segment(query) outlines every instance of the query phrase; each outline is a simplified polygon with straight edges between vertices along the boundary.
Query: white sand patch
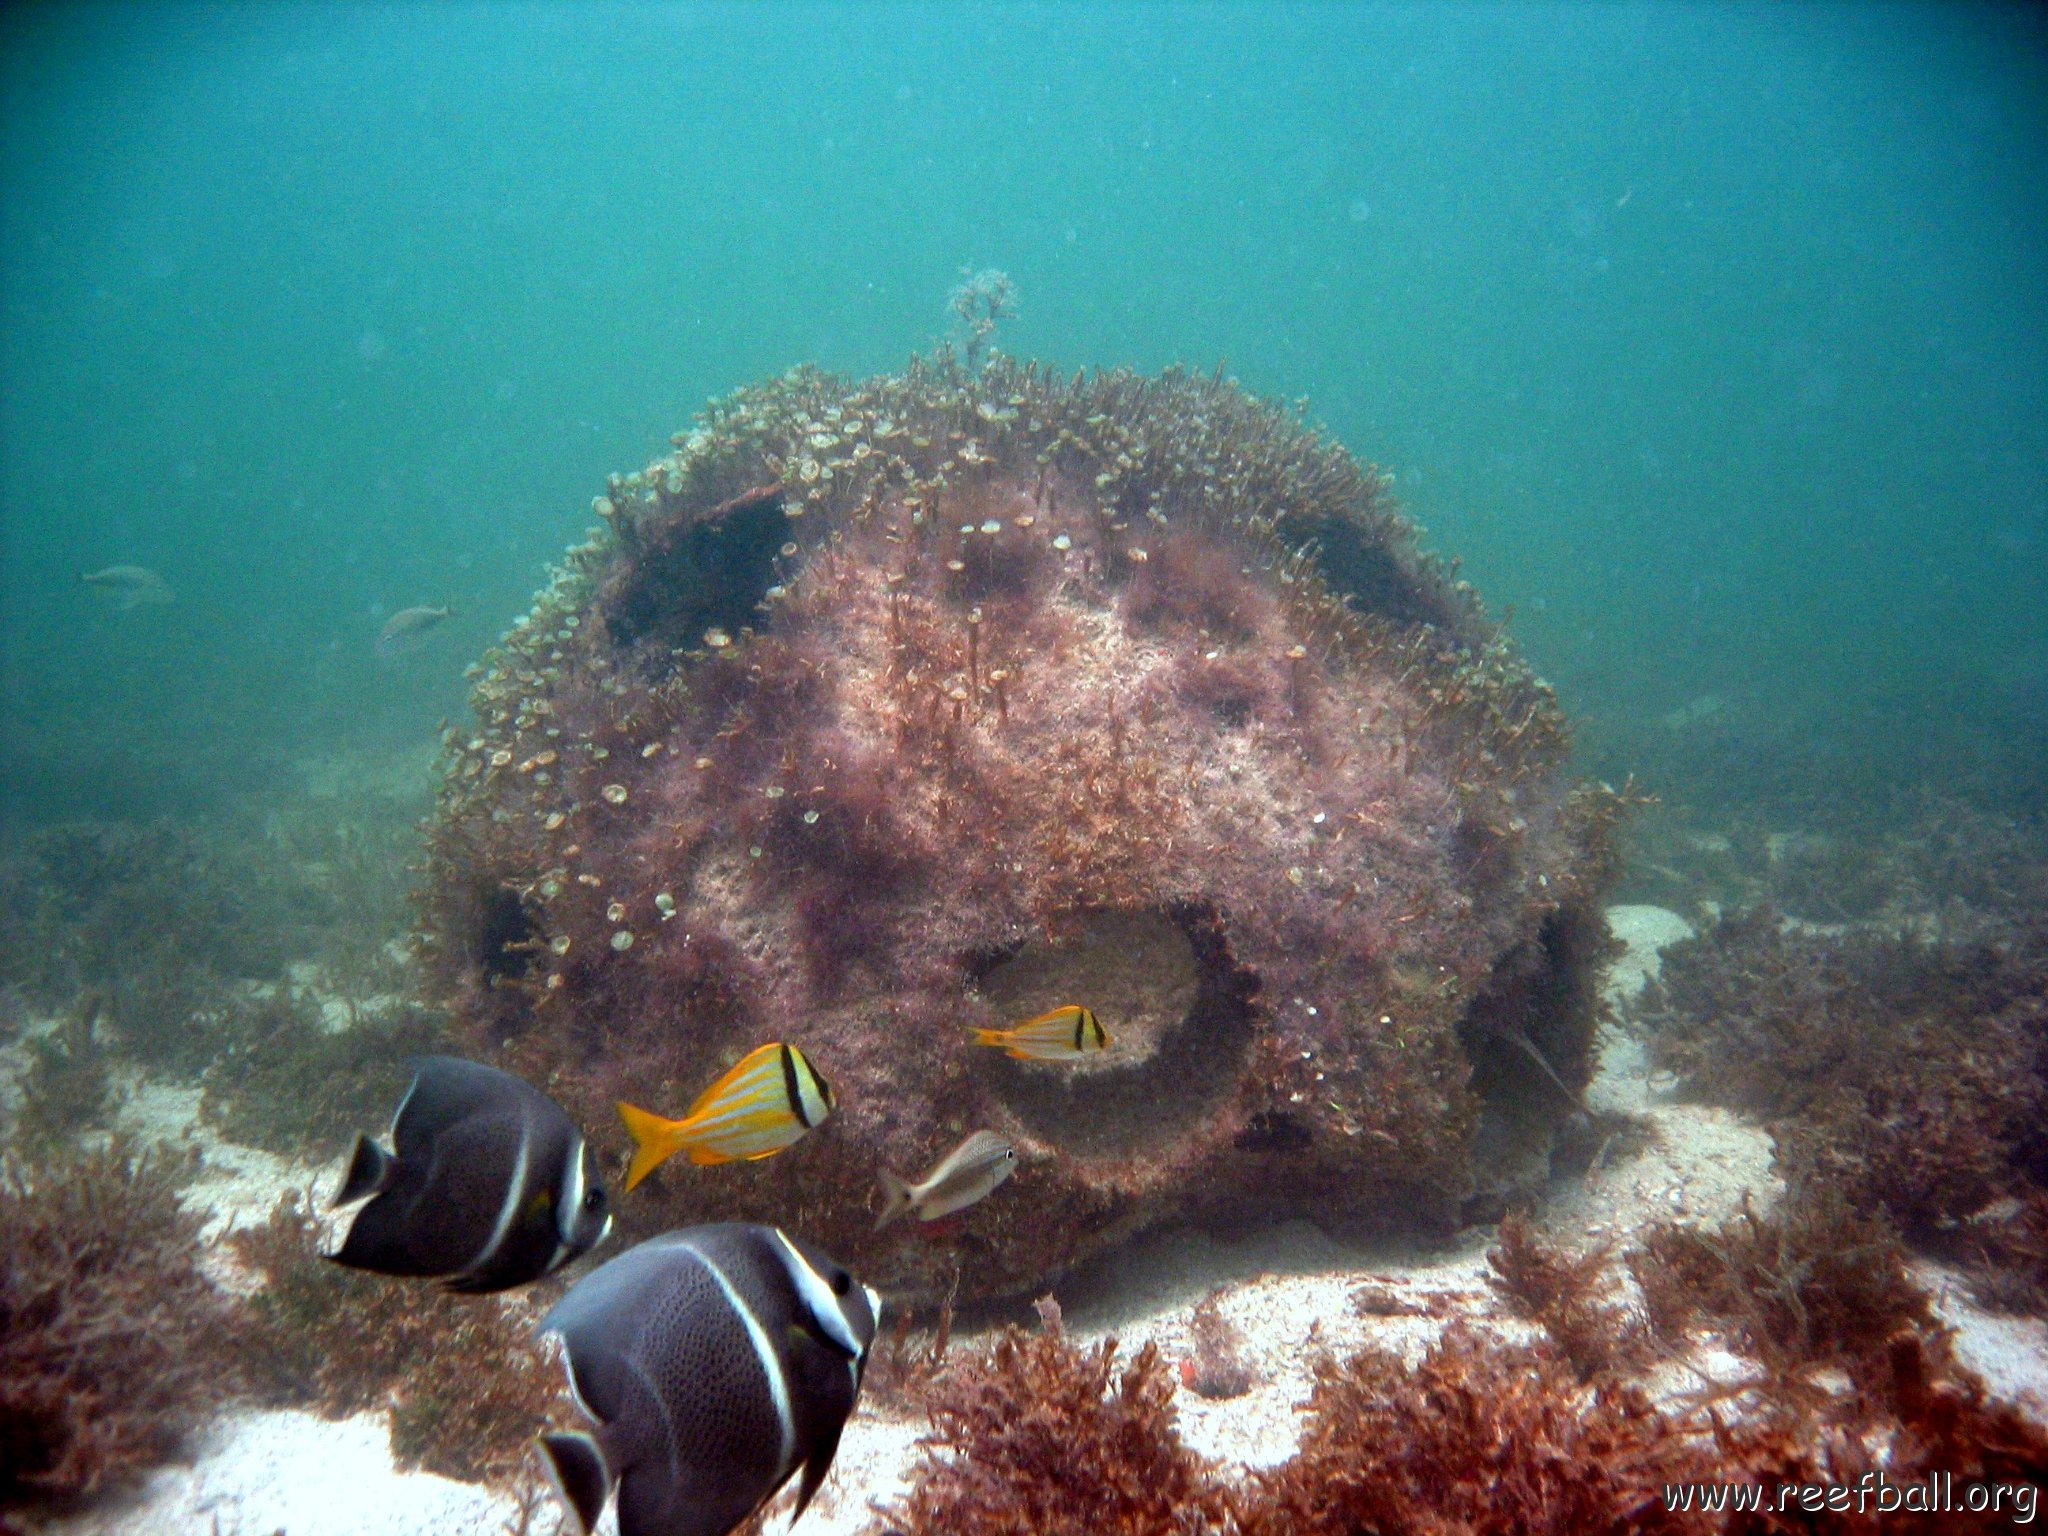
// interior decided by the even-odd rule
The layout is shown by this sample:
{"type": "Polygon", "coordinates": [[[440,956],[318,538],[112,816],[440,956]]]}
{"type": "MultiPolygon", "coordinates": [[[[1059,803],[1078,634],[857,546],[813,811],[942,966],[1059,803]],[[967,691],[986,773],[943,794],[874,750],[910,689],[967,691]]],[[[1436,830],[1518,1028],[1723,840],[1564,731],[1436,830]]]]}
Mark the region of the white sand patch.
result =
{"type": "Polygon", "coordinates": [[[1955,1351],[1961,1362],[1979,1374],[1994,1395],[2010,1400],[2035,1419],[2048,1424],[2048,1320],[1991,1313],[1976,1305],[1970,1298],[1967,1279],[1940,1265],[1925,1260],[1913,1263],[1914,1278],[1932,1295],[1937,1315],[1955,1331],[1955,1351]]]}
{"type": "Polygon", "coordinates": [[[387,1427],[380,1415],[364,1415],[333,1422],[296,1410],[253,1410],[225,1414],[203,1434],[194,1464],[160,1469],[130,1495],[77,1517],[48,1521],[35,1528],[52,1536],[166,1536],[170,1533],[234,1536],[453,1536],[502,1536],[517,1509],[511,1497],[428,1473],[400,1473],[391,1466],[387,1427]]]}
{"type": "Polygon", "coordinates": [[[1701,1105],[1663,1104],[1644,1113],[1656,1132],[1656,1144],[1632,1156],[1596,1165],[1582,1178],[1555,1185],[1541,1216],[1547,1229],[1568,1238],[1578,1235],[1600,1242],[1629,1241],[1644,1227],[1660,1220],[1720,1224],[1738,1213],[1746,1194],[1759,1214],[1770,1209],[1782,1187],[1772,1167],[1771,1137],[1756,1124],[1730,1111],[1701,1105]]]}
{"type": "Polygon", "coordinates": [[[1647,982],[1660,976],[1662,948],[1695,935],[1692,923],[1663,907],[1625,904],[1607,907],[1606,913],[1611,931],[1628,948],[1610,967],[1606,984],[1610,995],[1631,999],[1647,982]]]}
{"type": "Polygon", "coordinates": [[[316,1193],[315,1184],[323,1180],[332,1188],[332,1175],[325,1168],[222,1139],[199,1116],[200,1090],[136,1078],[124,1086],[115,1119],[116,1128],[143,1142],[196,1147],[202,1159],[195,1179],[179,1192],[182,1204],[203,1216],[201,1268],[214,1282],[233,1292],[247,1293],[261,1282],[221,1239],[238,1230],[265,1223],[283,1195],[316,1193]]]}
{"type": "MultiPolygon", "coordinates": [[[[907,1473],[916,1462],[916,1441],[927,1429],[922,1420],[860,1412],[848,1423],[832,1469],[796,1530],[803,1536],[856,1536],[870,1526],[877,1508],[909,1492],[907,1473]]],[[[777,1536],[788,1527],[788,1510],[793,1506],[794,1492],[782,1495],[766,1526],[770,1536],[777,1536]]]]}

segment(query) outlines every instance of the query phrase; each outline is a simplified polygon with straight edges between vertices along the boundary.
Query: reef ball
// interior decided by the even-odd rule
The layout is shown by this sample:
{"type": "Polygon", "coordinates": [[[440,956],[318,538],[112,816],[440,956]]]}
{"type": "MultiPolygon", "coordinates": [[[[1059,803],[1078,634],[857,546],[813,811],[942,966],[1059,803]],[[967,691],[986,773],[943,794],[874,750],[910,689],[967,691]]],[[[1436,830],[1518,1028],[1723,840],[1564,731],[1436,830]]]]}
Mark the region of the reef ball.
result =
{"type": "Polygon", "coordinates": [[[703,1168],[676,1159],[620,1205],[640,1231],[731,1218],[796,1229],[898,1295],[1010,1296],[1142,1226],[1178,1217],[1220,1226],[1300,1215],[1351,1228],[1448,1228],[1538,1174],[1589,1073],[1616,795],[1566,780],[1564,722],[1550,692],[1390,506],[1384,481],[1332,442],[1218,377],[1055,374],[1000,358],[975,371],[941,356],[856,385],[805,368],[714,404],[667,458],[613,482],[595,506],[602,523],[476,672],[477,730],[452,736],[424,903],[428,968],[474,1051],[539,1083],[622,1157],[616,1098],[672,1115],[748,1048],[775,1038],[799,1045],[836,1089],[839,1109],[823,1127],[768,1161],[703,1168]],[[873,1229],[881,1167],[913,1175],[978,1127],[1016,1145],[1015,1177],[944,1226],[873,1229]],[[971,1042],[970,1026],[999,1026],[1069,1002],[1094,1008],[1115,1046],[1072,1065],[1019,1061],[971,1042]]]}

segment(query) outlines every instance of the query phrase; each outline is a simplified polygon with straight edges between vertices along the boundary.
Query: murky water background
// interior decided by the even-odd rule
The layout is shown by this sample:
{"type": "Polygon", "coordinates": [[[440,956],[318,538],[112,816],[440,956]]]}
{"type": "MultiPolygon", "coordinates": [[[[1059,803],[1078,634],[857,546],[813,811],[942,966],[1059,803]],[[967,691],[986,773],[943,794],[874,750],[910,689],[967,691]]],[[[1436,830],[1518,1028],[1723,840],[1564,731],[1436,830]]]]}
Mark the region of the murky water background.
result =
{"type": "Polygon", "coordinates": [[[946,334],[945,294],[966,267],[1008,270],[1024,301],[998,345],[1070,366],[1224,362],[1254,390],[1290,397],[1397,478],[1402,496],[1587,720],[1592,766],[1737,814],[1774,798],[1808,821],[1869,812],[1905,783],[1960,785],[2004,805],[2040,802],[2048,700],[2047,180],[2042,26],[2026,12],[1955,8],[1418,7],[508,8],[166,7],[10,12],[0,53],[0,496],[6,536],[0,774],[9,822],[207,812],[274,791],[307,758],[409,752],[462,703],[458,672],[520,608],[610,470],[640,465],[708,394],[805,359],[851,374],[891,367],[946,334]],[[160,571],[176,603],[111,613],[75,577],[116,561],[160,571]],[[380,625],[412,604],[454,605],[454,617],[405,656],[377,655],[380,625]]]}

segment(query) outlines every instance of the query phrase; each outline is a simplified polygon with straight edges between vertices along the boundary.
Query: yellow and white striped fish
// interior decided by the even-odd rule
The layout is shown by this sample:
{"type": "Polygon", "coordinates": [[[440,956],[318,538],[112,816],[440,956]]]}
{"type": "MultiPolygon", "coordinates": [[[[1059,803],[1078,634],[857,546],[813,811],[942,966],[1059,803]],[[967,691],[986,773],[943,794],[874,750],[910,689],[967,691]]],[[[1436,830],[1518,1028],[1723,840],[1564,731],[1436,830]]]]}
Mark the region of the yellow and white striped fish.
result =
{"type": "Polygon", "coordinates": [[[681,1120],[670,1120],[621,1101],[616,1107],[637,1147],[623,1188],[630,1191],[664,1160],[683,1150],[697,1166],[764,1158],[787,1147],[826,1118],[834,1106],[833,1091],[798,1048],[773,1041],[754,1049],[704,1091],[681,1120]]]}
{"type": "Polygon", "coordinates": [[[1011,1058],[1044,1061],[1071,1060],[1080,1055],[1109,1048],[1111,1039],[1091,1009],[1078,1005],[1066,1005],[1003,1029],[974,1028],[974,1043],[1002,1048],[1011,1058]]]}

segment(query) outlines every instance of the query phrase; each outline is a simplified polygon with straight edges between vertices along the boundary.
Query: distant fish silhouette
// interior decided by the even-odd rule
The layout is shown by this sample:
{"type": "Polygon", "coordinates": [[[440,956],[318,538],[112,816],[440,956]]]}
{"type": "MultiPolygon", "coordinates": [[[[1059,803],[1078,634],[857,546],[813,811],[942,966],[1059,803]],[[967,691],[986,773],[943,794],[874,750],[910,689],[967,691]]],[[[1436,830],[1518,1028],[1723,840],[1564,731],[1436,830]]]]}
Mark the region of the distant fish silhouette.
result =
{"type": "Polygon", "coordinates": [[[171,603],[175,594],[158,574],[142,566],[131,564],[115,564],[96,571],[80,572],[80,581],[104,597],[120,611],[130,611],[138,606],[171,603]]]}
{"type": "Polygon", "coordinates": [[[383,627],[376,642],[376,651],[379,656],[388,658],[403,654],[415,648],[426,634],[452,616],[454,611],[451,606],[435,607],[421,605],[407,608],[392,615],[383,627]]]}

